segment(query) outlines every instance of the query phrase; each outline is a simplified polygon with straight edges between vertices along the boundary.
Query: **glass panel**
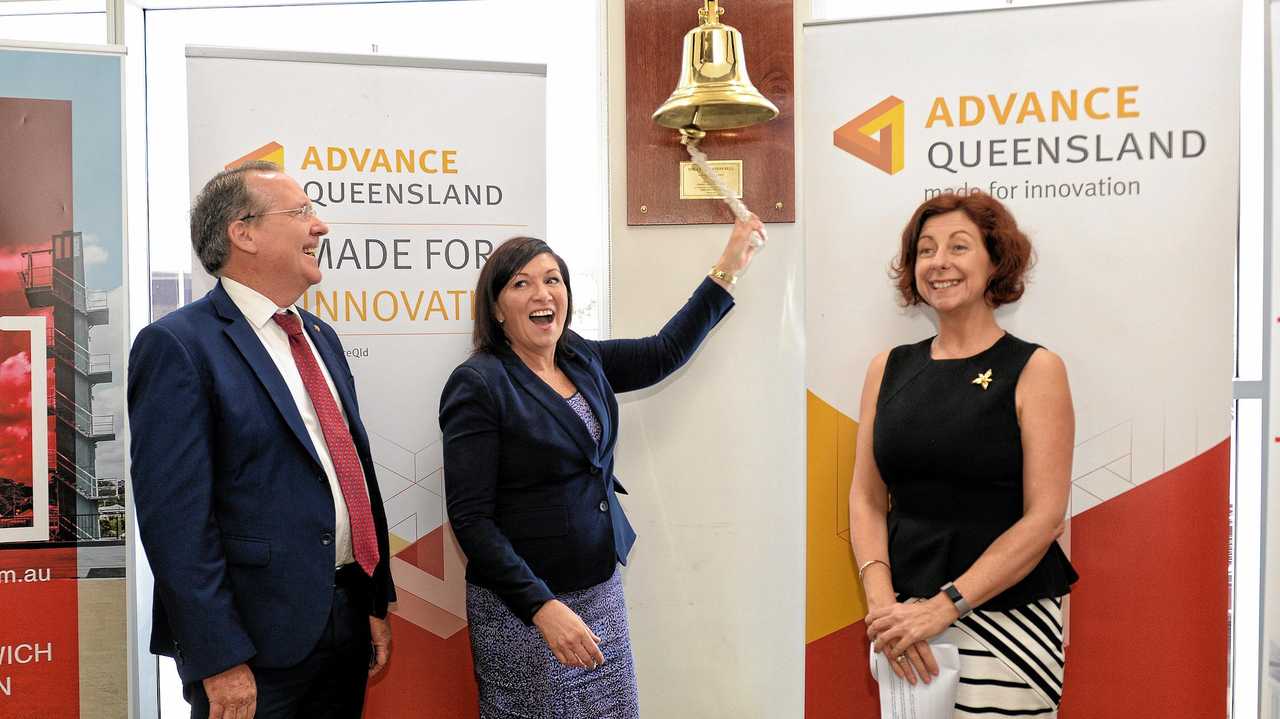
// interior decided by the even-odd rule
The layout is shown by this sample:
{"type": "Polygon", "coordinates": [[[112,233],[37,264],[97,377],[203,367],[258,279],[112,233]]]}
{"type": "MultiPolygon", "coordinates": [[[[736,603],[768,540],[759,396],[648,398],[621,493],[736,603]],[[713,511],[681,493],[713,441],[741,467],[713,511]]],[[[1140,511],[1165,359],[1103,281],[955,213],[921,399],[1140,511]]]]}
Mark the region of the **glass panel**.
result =
{"type": "Polygon", "coordinates": [[[106,6],[104,0],[28,0],[17,2],[0,2],[0,43],[7,40],[77,44],[104,44],[107,40],[106,6]]]}
{"type": "MultiPolygon", "coordinates": [[[[1280,483],[1274,482],[1275,469],[1280,460],[1280,444],[1272,438],[1280,436],[1280,399],[1275,382],[1279,357],[1274,340],[1277,331],[1272,328],[1271,361],[1267,376],[1270,393],[1270,418],[1263,440],[1270,449],[1269,473],[1259,478],[1264,484],[1261,493],[1266,502],[1262,510],[1262,525],[1259,540],[1264,543],[1261,554],[1266,564],[1253,569],[1264,577],[1260,602],[1263,608],[1261,632],[1261,703],[1259,715],[1265,719],[1280,719],[1280,483]]],[[[1251,62],[1260,69],[1266,66],[1268,72],[1258,81],[1257,105],[1243,108],[1244,115],[1254,114],[1261,118],[1268,108],[1269,126],[1260,127],[1258,148],[1252,151],[1242,145],[1242,157],[1253,151],[1263,162],[1270,163],[1268,176],[1264,171],[1263,180],[1266,184],[1256,191],[1260,205],[1265,203],[1259,237],[1269,230],[1271,258],[1271,314],[1275,317],[1280,297],[1274,283],[1278,274],[1276,250],[1277,205],[1280,195],[1277,148],[1280,144],[1280,75],[1276,72],[1280,59],[1280,3],[1272,2],[1247,4],[1246,26],[1257,28],[1256,35],[1265,40],[1256,55],[1243,58],[1247,68],[1251,62]],[[1263,136],[1270,139],[1269,147],[1262,147],[1263,136]],[[1269,98],[1262,97],[1264,87],[1270,94],[1269,98]],[[1262,104],[1268,100],[1270,108],[1262,104]]],[[[1262,318],[1262,323],[1276,327],[1269,318],[1262,318]]]]}
{"type": "Polygon", "coordinates": [[[1265,35],[1261,2],[1246,2],[1242,36],[1240,156],[1240,215],[1238,245],[1237,296],[1237,379],[1257,381],[1263,379],[1263,348],[1266,309],[1263,302],[1263,290],[1265,267],[1263,251],[1263,232],[1265,153],[1264,104],[1265,100],[1264,49],[1265,35]]]}
{"type": "Polygon", "coordinates": [[[1263,366],[1269,311],[1263,300],[1268,270],[1274,279],[1275,267],[1265,267],[1265,209],[1268,202],[1266,132],[1266,104],[1267,0],[1249,0],[1243,3],[1241,63],[1240,202],[1237,285],[1237,378],[1262,382],[1263,391],[1271,394],[1271,418],[1263,415],[1262,399],[1241,399],[1238,403],[1235,442],[1236,461],[1233,487],[1234,543],[1231,568],[1234,588],[1232,619],[1231,716],[1273,716],[1259,700],[1267,694],[1267,658],[1269,654],[1263,608],[1275,602],[1262,594],[1270,587],[1263,581],[1267,514],[1263,502],[1267,494],[1264,461],[1274,461],[1276,396],[1271,382],[1275,361],[1274,354],[1271,369],[1263,366]]]}
{"type": "Polygon", "coordinates": [[[1242,399],[1237,402],[1233,441],[1235,454],[1231,504],[1233,511],[1233,544],[1231,573],[1233,590],[1231,601],[1231,658],[1232,716],[1257,716],[1259,639],[1261,606],[1260,561],[1261,536],[1259,522],[1261,499],[1262,443],[1263,435],[1262,401],[1258,399],[1242,399]]]}

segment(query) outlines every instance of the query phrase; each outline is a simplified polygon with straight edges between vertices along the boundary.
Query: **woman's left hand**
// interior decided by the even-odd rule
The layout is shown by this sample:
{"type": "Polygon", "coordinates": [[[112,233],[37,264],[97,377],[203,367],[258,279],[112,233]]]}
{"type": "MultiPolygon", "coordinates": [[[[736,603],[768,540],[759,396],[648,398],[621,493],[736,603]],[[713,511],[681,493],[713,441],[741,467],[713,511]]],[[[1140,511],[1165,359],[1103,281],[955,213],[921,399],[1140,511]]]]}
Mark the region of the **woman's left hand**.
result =
{"type": "Polygon", "coordinates": [[[767,238],[764,225],[755,214],[751,214],[748,219],[735,222],[733,229],[716,267],[735,276],[741,275],[745,271],[756,254],[767,238]],[[752,232],[758,233],[762,242],[758,246],[751,243],[752,232]]]}
{"type": "Polygon", "coordinates": [[[925,642],[946,630],[959,617],[955,607],[945,596],[939,595],[931,600],[891,604],[870,611],[867,616],[868,635],[875,645],[875,650],[895,659],[918,642],[925,642]]]}

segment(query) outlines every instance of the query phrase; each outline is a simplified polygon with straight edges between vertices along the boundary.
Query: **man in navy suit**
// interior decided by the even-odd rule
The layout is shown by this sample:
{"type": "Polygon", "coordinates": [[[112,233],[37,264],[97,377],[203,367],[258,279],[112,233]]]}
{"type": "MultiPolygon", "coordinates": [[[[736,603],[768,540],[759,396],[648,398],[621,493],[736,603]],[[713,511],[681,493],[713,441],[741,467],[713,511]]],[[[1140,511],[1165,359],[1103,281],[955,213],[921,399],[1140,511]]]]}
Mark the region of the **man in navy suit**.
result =
{"type": "Polygon", "coordinates": [[[191,214],[192,244],[203,266],[220,282],[203,298],[142,329],[132,348],[128,379],[133,491],[143,543],[155,578],[151,651],[174,657],[194,718],[360,717],[367,682],[390,658],[389,602],[394,601],[386,523],[366,433],[359,416],[353,378],[335,330],[292,304],[321,277],[315,253],[320,238],[329,232],[298,184],[272,163],[254,162],[217,174],[196,197],[191,214]]]}

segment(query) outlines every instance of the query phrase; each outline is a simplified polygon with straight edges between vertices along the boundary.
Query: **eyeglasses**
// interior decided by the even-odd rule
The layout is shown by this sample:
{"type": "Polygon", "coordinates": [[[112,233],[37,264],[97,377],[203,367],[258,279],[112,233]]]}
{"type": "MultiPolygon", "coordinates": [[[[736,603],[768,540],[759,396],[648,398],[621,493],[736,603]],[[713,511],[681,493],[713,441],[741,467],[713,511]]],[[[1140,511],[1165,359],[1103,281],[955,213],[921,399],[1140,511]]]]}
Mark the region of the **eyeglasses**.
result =
{"type": "Polygon", "coordinates": [[[301,207],[281,210],[275,210],[264,212],[247,214],[240,218],[241,221],[247,221],[255,218],[278,214],[288,214],[297,219],[308,221],[316,217],[317,213],[314,206],[309,202],[301,207]]]}

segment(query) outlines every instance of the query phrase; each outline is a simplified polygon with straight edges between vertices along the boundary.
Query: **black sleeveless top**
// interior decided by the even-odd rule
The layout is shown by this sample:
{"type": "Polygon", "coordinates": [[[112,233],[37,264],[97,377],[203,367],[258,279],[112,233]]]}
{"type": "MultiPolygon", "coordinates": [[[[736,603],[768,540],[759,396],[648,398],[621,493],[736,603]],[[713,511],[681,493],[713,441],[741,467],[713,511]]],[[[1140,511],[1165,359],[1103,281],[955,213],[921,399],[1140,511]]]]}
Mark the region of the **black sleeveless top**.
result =
{"type": "MultiPolygon", "coordinates": [[[[874,458],[891,497],[887,519],[889,551],[893,585],[900,598],[933,596],[942,586],[965,572],[996,539],[1023,516],[1023,452],[1015,402],[1015,387],[1021,372],[1038,346],[1006,334],[987,350],[966,359],[933,360],[930,355],[931,339],[894,348],[889,354],[878,398],[873,435],[874,458]]],[[[1010,609],[1042,598],[1066,595],[1078,577],[1056,540],[1027,577],[982,605],[986,609],[1010,609]]]]}

